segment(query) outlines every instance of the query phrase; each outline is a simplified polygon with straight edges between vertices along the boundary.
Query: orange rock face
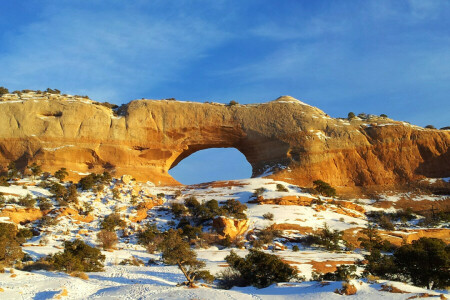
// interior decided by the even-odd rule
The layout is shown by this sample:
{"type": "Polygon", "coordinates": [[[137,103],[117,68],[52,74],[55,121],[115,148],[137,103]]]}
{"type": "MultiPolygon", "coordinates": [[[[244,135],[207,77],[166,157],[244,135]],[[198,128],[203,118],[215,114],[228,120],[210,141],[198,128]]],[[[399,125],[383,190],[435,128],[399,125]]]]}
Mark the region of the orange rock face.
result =
{"type": "Polygon", "coordinates": [[[424,177],[450,177],[450,131],[427,129],[383,118],[343,120],[331,118],[322,111],[287,96],[271,102],[261,104],[227,106],[220,104],[171,101],[141,100],[132,101],[116,116],[111,109],[81,98],[29,94],[13,101],[0,97],[0,165],[6,166],[12,160],[20,167],[36,162],[46,171],[53,172],[62,167],[69,169],[71,179],[78,179],[81,173],[111,171],[118,177],[126,173],[141,181],[149,180],[157,184],[177,184],[167,172],[190,154],[203,149],[219,147],[234,147],[244,154],[253,169],[253,175],[258,176],[272,171],[271,177],[307,187],[318,178],[336,186],[377,185],[400,183],[424,177]]]}
{"type": "Polygon", "coordinates": [[[215,219],[214,219],[212,225],[220,235],[224,237],[228,235],[232,240],[239,236],[243,235],[248,229],[249,227],[249,221],[247,220],[241,220],[229,219],[225,217],[219,217],[215,219]]]}
{"type": "Polygon", "coordinates": [[[4,208],[0,213],[0,217],[9,217],[10,221],[16,224],[21,224],[31,222],[39,219],[43,217],[44,213],[38,208],[4,208]]]}

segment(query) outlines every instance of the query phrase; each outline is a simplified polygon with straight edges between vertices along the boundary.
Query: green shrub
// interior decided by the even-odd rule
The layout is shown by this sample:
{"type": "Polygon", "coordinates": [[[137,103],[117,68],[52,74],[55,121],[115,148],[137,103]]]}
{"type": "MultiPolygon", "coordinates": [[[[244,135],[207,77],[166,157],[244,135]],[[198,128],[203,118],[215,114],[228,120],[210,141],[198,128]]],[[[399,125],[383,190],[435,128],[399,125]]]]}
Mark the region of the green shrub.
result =
{"type": "MultiPolygon", "coordinates": [[[[17,228],[14,224],[10,223],[0,223],[0,265],[7,266],[11,266],[16,262],[21,260],[24,256],[17,237],[17,232],[18,234],[17,228]]],[[[21,239],[19,236],[19,240],[21,239]]]]}
{"type": "Polygon", "coordinates": [[[64,177],[68,176],[68,173],[66,168],[62,168],[60,169],[54,173],[54,177],[61,181],[61,182],[66,178],[64,177]]]}
{"type": "Polygon", "coordinates": [[[5,95],[3,94],[8,94],[9,92],[10,91],[6,88],[2,86],[0,88],[0,96],[5,95]]]}
{"type": "Polygon", "coordinates": [[[252,197],[257,198],[263,195],[264,192],[266,192],[266,189],[263,187],[256,189],[255,190],[252,196],[252,197]]]}
{"type": "Polygon", "coordinates": [[[402,246],[395,251],[394,256],[394,260],[399,272],[406,276],[417,286],[424,286],[430,289],[442,289],[448,287],[450,284],[450,247],[444,241],[434,238],[426,238],[424,237],[412,242],[412,244],[402,246]]]}
{"type": "Polygon", "coordinates": [[[38,205],[40,209],[40,210],[45,211],[49,210],[53,208],[53,206],[52,202],[48,199],[43,197],[39,197],[37,200],[39,201],[38,205]]]}
{"type": "Polygon", "coordinates": [[[69,273],[74,271],[89,272],[94,272],[103,271],[103,261],[105,260],[105,256],[101,254],[100,250],[96,248],[90,246],[80,240],[75,240],[72,242],[67,240],[64,244],[64,252],[60,252],[53,255],[49,256],[47,260],[53,265],[55,269],[69,273]]]}
{"type": "Polygon", "coordinates": [[[92,173],[80,179],[78,186],[79,187],[83,190],[89,190],[93,188],[94,186],[99,185],[103,185],[109,183],[111,180],[111,176],[109,172],[105,172],[102,174],[96,174],[92,173]]]}
{"type": "Polygon", "coordinates": [[[192,226],[189,224],[188,224],[181,227],[182,231],[182,236],[184,236],[188,238],[189,239],[195,239],[199,237],[202,233],[202,226],[198,226],[196,227],[192,226]]]}
{"type": "Polygon", "coordinates": [[[122,219],[121,219],[120,215],[116,213],[112,213],[104,218],[100,225],[101,225],[101,228],[108,231],[113,231],[117,228],[115,227],[123,228],[126,226],[126,222],[122,219]]]}
{"type": "Polygon", "coordinates": [[[57,225],[59,223],[59,219],[54,217],[51,217],[47,215],[41,218],[39,222],[41,228],[45,228],[51,226],[57,225]]]}
{"type": "Polygon", "coordinates": [[[299,247],[296,245],[295,244],[292,248],[293,253],[294,252],[298,252],[299,251],[299,247]]]}
{"type": "Polygon", "coordinates": [[[316,237],[312,238],[313,242],[314,243],[325,248],[327,250],[331,251],[340,250],[340,243],[342,240],[343,232],[338,230],[331,230],[325,222],[324,227],[324,228],[323,228],[316,237]]]}
{"type": "Polygon", "coordinates": [[[215,278],[208,270],[199,270],[201,271],[196,271],[194,274],[196,279],[199,280],[203,280],[207,283],[211,284],[214,282],[215,278]]]}
{"type": "Polygon", "coordinates": [[[129,259],[125,259],[120,262],[119,265],[127,265],[138,266],[142,266],[146,263],[140,259],[134,256],[131,256],[133,257],[129,259]]]}
{"type": "Polygon", "coordinates": [[[335,272],[331,272],[315,277],[314,280],[318,280],[323,281],[321,280],[336,281],[347,281],[352,279],[356,277],[356,265],[340,265],[335,272]]]}
{"type": "Polygon", "coordinates": [[[388,118],[389,117],[385,114],[381,114],[380,117],[384,118],[388,118]]]}
{"type": "Polygon", "coordinates": [[[268,213],[270,212],[263,214],[263,218],[267,220],[273,221],[274,217],[274,214],[272,213],[268,213]]]}
{"type": "Polygon", "coordinates": [[[348,115],[348,119],[350,120],[356,117],[355,113],[351,112],[349,112],[348,115]]]}
{"type": "Polygon", "coordinates": [[[182,215],[187,212],[187,208],[183,204],[177,203],[172,203],[171,206],[171,210],[175,217],[178,218],[182,215]]]}
{"type": "Polygon", "coordinates": [[[430,129],[437,129],[432,125],[426,125],[425,128],[430,129]]]}
{"type": "Polygon", "coordinates": [[[6,200],[4,196],[0,193],[0,209],[1,209],[5,206],[6,202],[6,200]]]}
{"type": "Polygon", "coordinates": [[[329,197],[335,197],[336,195],[336,190],[327,183],[321,180],[317,180],[313,182],[315,190],[322,195],[329,197]]]}
{"type": "Polygon", "coordinates": [[[155,224],[153,224],[147,223],[145,229],[142,231],[138,232],[137,237],[138,243],[145,246],[153,242],[157,236],[159,236],[161,233],[158,229],[155,224]]]}
{"type": "Polygon", "coordinates": [[[385,251],[391,250],[393,248],[392,244],[388,241],[382,239],[378,232],[375,228],[371,223],[368,223],[366,228],[364,228],[361,232],[367,237],[361,237],[357,240],[361,242],[360,243],[361,247],[369,251],[371,251],[374,249],[385,251]]]}
{"type": "Polygon", "coordinates": [[[26,195],[26,196],[19,198],[17,203],[22,206],[29,208],[33,208],[36,204],[36,199],[35,199],[29,194],[26,195]]]}
{"type": "Polygon", "coordinates": [[[276,190],[279,192],[288,192],[289,190],[282,184],[277,184],[276,186],[276,190]]]}
{"type": "Polygon", "coordinates": [[[276,230],[271,227],[268,227],[256,233],[256,235],[261,242],[265,244],[270,244],[274,242],[272,241],[276,238],[280,237],[282,232],[280,230],[276,230]]]}
{"type": "Polygon", "coordinates": [[[237,281],[241,286],[252,285],[258,288],[263,288],[277,282],[287,282],[296,277],[297,273],[297,270],[281,260],[275,255],[265,253],[251,248],[245,258],[240,258],[233,250],[225,259],[226,261],[235,272],[236,276],[240,277],[237,281]]]}
{"type": "Polygon", "coordinates": [[[226,216],[231,217],[233,217],[237,219],[247,219],[247,215],[243,212],[248,209],[246,205],[241,203],[237,200],[232,199],[226,201],[222,208],[225,212],[226,216]]]}
{"type": "Polygon", "coordinates": [[[32,165],[28,167],[31,170],[33,178],[35,178],[35,177],[40,175],[42,172],[41,166],[37,165],[38,164],[34,163],[32,165]]]}
{"type": "Polygon", "coordinates": [[[24,243],[29,239],[33,237],[33,231],[27,228],[21,228],[23,229],[19,229],[16,235],[16,239],[19,244],[23,244],[24,243]]]}
{"type": "Polygon", "coordinates": [[[187,280],[186,285],[193,287],[195,282],[196,276],[195,278],[196,273],[200,271],[201,268],[205,266],[204,262],[197,260],[196,253],[192,250],[187,242],[183,240],[179,231],[171,229],[165,232],[163,236],[163,240],[159,243],[158,248],[162,254],[162,258],[165,264],[173,265],[177,265],[183,273],[187,280]]]}
{"type": "Polygon", "coordinates": [[[233,106],[239,104],[237,101],[233,100],[231,100],[228,104],[228,106],[233,106]]]}

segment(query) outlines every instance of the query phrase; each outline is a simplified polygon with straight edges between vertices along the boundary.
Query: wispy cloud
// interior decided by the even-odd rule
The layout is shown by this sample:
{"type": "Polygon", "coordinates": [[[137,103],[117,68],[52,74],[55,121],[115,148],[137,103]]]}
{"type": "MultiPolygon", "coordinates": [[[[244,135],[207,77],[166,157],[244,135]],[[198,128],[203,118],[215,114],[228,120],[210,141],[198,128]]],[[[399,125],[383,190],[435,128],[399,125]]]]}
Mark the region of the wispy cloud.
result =
{"type": "Polygon", "coordinates": [[[128,96],[131,89],[150,90],[162,82],[177,77],[177,73],[194,61],[202,57],[207,50],[221,43],[228,36],[216,25],[208,23],[198,16],[189,16],[177,13],[168,18],[136,9],[92,11],[88,9],[68,7],[60,9],[51,6],[50,12],[43,10],[46,17],[25,27],[18,35],[10,36],[6,43],[8,50],[0,59],[0,77],[3,85],[21,88],[45,88],[49,86],[57,87],[69,92],[87,94],[94,98],[106,99],[111,98],[115,100],[128,96]]]}

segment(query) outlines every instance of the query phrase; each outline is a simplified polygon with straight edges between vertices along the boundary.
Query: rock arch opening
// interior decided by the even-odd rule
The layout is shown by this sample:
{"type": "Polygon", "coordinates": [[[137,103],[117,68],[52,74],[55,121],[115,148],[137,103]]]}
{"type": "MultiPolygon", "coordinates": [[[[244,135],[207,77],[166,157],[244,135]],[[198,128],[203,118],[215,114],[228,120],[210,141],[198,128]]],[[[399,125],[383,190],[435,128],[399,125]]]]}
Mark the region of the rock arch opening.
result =
{"type": "Polygon", "coordinates": [[[213,181],[226,180],[232,180],[250,178],[252,175],[252,167],[243,154],[235,148],[210,148],[206,149],[200,150],[185,157],[173,164],[169,172],[172,177],[183,184],[194,184],[213,181]]]}

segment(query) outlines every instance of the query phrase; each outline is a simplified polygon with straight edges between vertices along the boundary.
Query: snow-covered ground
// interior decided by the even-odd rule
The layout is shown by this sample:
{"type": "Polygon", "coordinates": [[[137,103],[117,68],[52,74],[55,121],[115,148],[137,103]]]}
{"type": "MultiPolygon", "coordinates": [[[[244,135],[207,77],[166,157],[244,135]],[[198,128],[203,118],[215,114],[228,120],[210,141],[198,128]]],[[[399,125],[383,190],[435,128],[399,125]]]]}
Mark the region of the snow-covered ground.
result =
{"type": "MultiPolygon", "coordinates": [[[[88,273],[90,279],[84,280],[59,272],[39,271],[27,272],[14,269],[12,274],[9,268],[0,277],[0,299],[50,299],[59,297],[65,299],[296,299],[340,299],[342,296],[333,292],[342,287],[342,282],[321,283],[313,281],[282,283],[262,289],[250,287],[227,290],[218,289],[215,285],[201,285],[197,288],[191,289],[176,285],[184,280],[184,276],[176,266],[167,266],[162,264],[139,266],[120,265],[121,260],[137,257],[146,263],[151,259],[159,261],[159,254],[148,254],[142,246],[136,244],[136,238],[132,231],[149,222],[156,223],[160,229],[166,229],[172,226],[169,221],[176,221],[168,209],[154,208],[148,211],[148,217],[139,224],[129,221],[137,213],[135,206],[131,204],[133,194],[139,202],[158,194],[164,193],[164,202],[162,207],[168,208],[172,202],[182,202],[190,196],[195,196],[200,202],[215,199],[220,203],[230,199],[235,199],[248,205],[246,213],[250,221],[249,230],[262,229],[275,224],[285,224],[315,229],[323,227],[325,223],[332,229],[345,230],[351,228],[365,227],[367,220],[365,215],[357,211],[348,210],[352,215],[340,213],[337,205],[326,201],[332,199],[320,198],[323,203],[320,210],[316,204],[309,206],[287,205],[259,205],[251,202],[253,192],[259,188],[266,188],[262,195],[266,199],[276,199],[285,196],[298,196],[308,198],[319,197],[304,192],[297,186],[264,178],[256,178],[229,182],[219,182],[189,186],[157,187],[151,183],[139,184],[131,181],[128,185],[116,180],[101,193],[79,191],[79,208],[89,203],[93,208],[94,220],[89,223],[80,222],[70,215],[59,218],[59,223],[49,227],[38,236],[32,238],[23,246],[23,250],[35,260],[41,257],[60,251],[65,240],[81,239],[92,245],[97,244],[96,235],[99,230],[99,223],[106,216],[117,211],[127,223],[131,235],[121,237],[115,251],[101,251],[106,257],[104,272],[88,273]],[[119,199],[113,199],[112,188],[117,188],[120,193],[119,199]],[[281,184],[288,188],[287,192],[277,191],[277,184],[281,184]],[[266,213],[273,213],[273,220],[262,218],[266,213]],[[181,196],[175,197],[177,192],[181,192],[181,196]]],[[[327,267],[344,263],[350,263],[364,258],[360,251],[334,252],[325,251],[321,249],[301,247],[299,252],[292,251],[292,243],[285,242],[286,249],[277,251],[263,250],[269,253],[274,253],[297,268],[307,281],[315,269],[314,263],[323,263],[327,267]]],[[[401,283],[389,282],[369,283],[365,280],[353,280],[358,292],[351,297],[355,299],[402,299],[422,293],[437,295],[446,291],[430,291],[401,283]],[[381,291],[381,284],[393,285],[410,294],[397,294],[381,291]]],[[[26,179],[8,187],[0,186],[0,192],[4,194],[7,200],[28,195],[35,197],[48,197],[52,194],[45,189],[34,185],[39,182],[26,179]]],[[[214,246],[207,249],[195,249],[199,259],[205,261],[207,269],[216,275],[226,268],[225,257],[232,249],[214,246]]],[[[374,209],[371,205],[374,201],[369,199],[357,201],[366,211],[374,209]]],[[[247,253],[247,249],[234,249],[241,257],[247,253]]],[[[15,204],[7,204],[5,208],[20,207],[15,204]]],[[[297,235],[285,232],[284,236],[288,237],[297,235]]],[[[0,221],[9,222],[8,218],[2,217],[0,221]]]]}

